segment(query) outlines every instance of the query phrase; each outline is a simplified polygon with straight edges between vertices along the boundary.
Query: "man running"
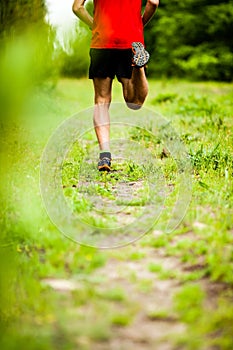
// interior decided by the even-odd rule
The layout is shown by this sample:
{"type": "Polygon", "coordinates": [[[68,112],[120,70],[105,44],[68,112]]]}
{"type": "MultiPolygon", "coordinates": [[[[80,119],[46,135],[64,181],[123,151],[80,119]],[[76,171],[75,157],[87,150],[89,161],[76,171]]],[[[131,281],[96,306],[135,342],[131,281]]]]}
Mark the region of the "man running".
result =
{"type": "Polygon", "coordinates": [[[148,62],[149,56],[148,52],[144,49],[144,41],[143,28],[147,24],[154,14],[159,4],[159,0],[147,0],[144,12],[142,15],[142,0],[94,0],[94,19],[88,12],[85,7],[86,0],[74,0],[72,10],[77,17],[89,26],[92,31],[92,38],[90,48],[90,59],[89,78],[93,80],[94,90],[94,126],[100,149],[100,157],[97,168],[101,171],[110,171],[111,167],[110,136],[110,124],[109,107],[111,102],[112,82],[115,76],[122,85],[123,93],[124,98],[128,107],[134,109],[140,108],[143,104],[148,93],[148,86],[144,66],[148,62]]]}

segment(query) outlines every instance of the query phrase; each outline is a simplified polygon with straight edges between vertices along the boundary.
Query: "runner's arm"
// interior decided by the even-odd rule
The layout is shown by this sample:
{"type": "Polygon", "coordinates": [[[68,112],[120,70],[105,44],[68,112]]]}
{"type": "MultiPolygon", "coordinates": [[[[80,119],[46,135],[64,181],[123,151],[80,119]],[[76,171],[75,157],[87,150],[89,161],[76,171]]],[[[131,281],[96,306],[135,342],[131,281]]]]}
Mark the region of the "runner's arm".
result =
{"type": "Polygon", "coordinates": [[[82,21],[88,25],[91,30],[93,26],[93,17],[89,14],[84,5],[85,5],[86,0],[74,0],[74,2],[72,8],[73,13],[82,21]]]}
{"type": "Polygon", "coordinates": [[[159,4],[159,0],[147,0],[146,7],[145,5],[145,10],[142,17],[143,25],[145,26],[150,20],[154,14],[159,4]]]}

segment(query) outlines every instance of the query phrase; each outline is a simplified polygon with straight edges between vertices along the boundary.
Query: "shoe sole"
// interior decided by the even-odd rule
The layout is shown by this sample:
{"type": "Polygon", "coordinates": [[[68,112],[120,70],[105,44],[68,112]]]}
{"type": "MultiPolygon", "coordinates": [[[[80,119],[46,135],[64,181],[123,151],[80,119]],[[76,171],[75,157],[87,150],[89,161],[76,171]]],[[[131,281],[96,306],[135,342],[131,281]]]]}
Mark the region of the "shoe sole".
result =
{"type": "Polygon", "coordinates": [[[111,171],[111,168],[107,165],[101,165],[103,166],[99,166],[98,169],[100,171],[107,171],[107,172],[111,171]]]}
{"type": "Polygon", "coordinates": [[[136,66],[141,67],[145,65],[148,61],[150,57],[149,53],[146,51],[142,43],[138,42],[133,42],[132,45],[132,50],[134,54],[133,58],[133,62],[136,66]]]}

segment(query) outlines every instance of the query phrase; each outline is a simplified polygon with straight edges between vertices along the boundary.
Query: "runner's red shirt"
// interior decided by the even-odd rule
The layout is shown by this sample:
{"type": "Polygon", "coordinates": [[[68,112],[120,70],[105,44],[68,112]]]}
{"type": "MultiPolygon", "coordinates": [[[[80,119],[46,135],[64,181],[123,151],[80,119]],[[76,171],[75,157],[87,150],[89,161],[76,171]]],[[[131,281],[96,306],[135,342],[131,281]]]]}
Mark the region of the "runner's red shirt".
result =
{"type": "Polygon", "coordinates": [[[142,0],[94,0],[94,21],[92,33],[91,48],[112,48],[125,49],[130,48],[133,41],[141,41],[144,45],[143,28],[141,13],[142,0]]]}

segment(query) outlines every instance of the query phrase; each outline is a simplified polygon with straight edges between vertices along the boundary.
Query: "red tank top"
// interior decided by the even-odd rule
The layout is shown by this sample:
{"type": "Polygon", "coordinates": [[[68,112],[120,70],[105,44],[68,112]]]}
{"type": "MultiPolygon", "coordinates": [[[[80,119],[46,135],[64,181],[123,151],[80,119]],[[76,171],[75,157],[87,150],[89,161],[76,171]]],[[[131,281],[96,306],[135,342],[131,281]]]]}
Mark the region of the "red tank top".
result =
{"type": "Polygon", "coordinates": [[[91,48],[114,48],[125,49],[130,48],[133,41],[141,41],[144,45],[143,28],[141,13],[142,0],[94,0],[94,21],[92,33],[91,48]]]}

